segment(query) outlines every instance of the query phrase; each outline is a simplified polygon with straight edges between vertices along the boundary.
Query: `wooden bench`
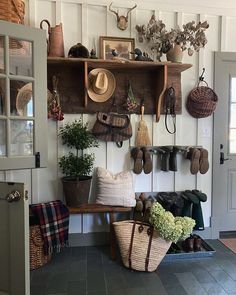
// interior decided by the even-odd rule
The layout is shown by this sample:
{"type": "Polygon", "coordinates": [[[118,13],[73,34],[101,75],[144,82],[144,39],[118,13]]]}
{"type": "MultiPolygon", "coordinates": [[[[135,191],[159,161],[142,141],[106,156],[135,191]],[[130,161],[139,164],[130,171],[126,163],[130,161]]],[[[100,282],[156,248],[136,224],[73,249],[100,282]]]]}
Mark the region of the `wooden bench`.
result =
{"type": "Polygon", "coordinates": [[[111,257],[114,261],[116,258],[116,242],[114,228],[112,224],[115,220],[115,216],[114,213],[118,213],[131,212],[133,208],[127,207],[111,206],[96,204],[85,204],[78,207],[68,207],[70,214],[78,214],[99,213],[107,213],[109,214],[110,230],[110,243],[111,257]]]}

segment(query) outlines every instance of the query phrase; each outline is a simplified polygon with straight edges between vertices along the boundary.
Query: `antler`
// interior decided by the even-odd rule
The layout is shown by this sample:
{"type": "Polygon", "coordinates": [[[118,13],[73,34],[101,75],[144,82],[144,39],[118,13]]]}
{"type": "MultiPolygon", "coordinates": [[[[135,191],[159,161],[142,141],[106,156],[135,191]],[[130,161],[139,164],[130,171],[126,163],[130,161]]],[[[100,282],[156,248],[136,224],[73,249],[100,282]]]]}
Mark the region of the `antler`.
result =
{"type": "Polygon", "coordinates": [[[136,3],[135,6],[129,9],[127,13],[126,18],[128,18],[129,13],[138,6],[137,5],[136,3]]]}
{"type": "Polygon", "coordinates": [[[119,17],[118,12],[115,11],[111,9],[111,5],[114,3],[112,1],[109,6],[109,10],[114,13],[115,13],[115,15],[117,16],[117,20],[119,17]]]}

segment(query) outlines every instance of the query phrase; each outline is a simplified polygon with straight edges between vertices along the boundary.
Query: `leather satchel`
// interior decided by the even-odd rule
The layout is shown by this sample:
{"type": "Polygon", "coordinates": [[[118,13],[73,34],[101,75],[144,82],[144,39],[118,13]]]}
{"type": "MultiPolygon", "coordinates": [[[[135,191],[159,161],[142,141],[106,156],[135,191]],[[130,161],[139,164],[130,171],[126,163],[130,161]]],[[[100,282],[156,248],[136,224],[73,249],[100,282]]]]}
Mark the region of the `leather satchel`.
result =
{"type": "Polygon", "coordinates": [[[93,135],[98,139],[103,141],[110,142],[108,141],[115,142],[116,142],[118,147],[122,146],[123,141],[128,140],[132,135],[132,128],[130,120],[128,116],[126,115],[114,113],[108,113],[98,112],[97,114],[97,118],[92,130],[93,135]]]}

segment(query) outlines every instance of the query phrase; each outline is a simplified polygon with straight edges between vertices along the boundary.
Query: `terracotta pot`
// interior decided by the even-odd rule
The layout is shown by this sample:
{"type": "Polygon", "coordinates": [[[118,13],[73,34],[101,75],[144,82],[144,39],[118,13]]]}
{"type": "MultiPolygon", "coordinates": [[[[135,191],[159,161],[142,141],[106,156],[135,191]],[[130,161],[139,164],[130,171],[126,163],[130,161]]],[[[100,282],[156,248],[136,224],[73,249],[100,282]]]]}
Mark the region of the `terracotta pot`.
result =
{"type": "Polygon", "coordinates": [[[180,45],[176,44],[167,52],[166,57],[167,57],[167,61],[175,62],[179,63],[177,62],[182,62],[183,54],[183,52],[180,45]]]}
{"type": "Polygon", "coordinates": [[[73,207],[77,207],[88,203],[89,196],[92,176],[84,176],[79,179],[81,180],[73,179],[70,177],[64,177],[60,180],[62,180],[63,188],[65,199],[67,206],[73,207]]]}

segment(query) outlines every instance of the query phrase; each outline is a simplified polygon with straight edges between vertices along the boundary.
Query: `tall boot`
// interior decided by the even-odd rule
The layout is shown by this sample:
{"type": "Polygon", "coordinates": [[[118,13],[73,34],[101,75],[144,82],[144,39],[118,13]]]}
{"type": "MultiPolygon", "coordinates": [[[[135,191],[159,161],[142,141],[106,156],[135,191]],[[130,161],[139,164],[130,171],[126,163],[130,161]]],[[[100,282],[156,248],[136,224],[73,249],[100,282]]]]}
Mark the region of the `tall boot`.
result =
{"type": "Polygon", "coordinates": [[[161,170],[163,171],[167,171],[168,173],[169,169],[169,165],[170,153],[172,151],[173,147],[170,147],[164,146],[158,149],[159,153],[160,151],[161,157],[161,170]]]}
{"type": "Polygon", "coordinates": [[[169,166],[169,170],[172,171],[177,171],[177,154],[179,150],[176,146],[173,146],[173,148],[171,152],[170,151],[169,166]]]}

